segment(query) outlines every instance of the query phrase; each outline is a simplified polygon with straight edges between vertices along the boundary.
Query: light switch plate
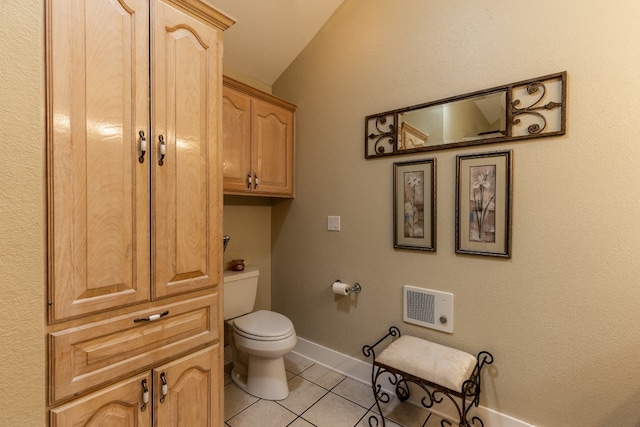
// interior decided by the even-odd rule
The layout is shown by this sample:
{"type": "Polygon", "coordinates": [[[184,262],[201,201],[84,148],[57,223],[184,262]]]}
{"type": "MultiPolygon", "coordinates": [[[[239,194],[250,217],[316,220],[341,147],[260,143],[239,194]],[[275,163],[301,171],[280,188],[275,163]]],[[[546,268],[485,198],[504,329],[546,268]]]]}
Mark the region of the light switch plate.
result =
{"type": "Polygon", "coordinates": [[[340,231],[340,216],[328,216],[328,231],[340,231]]]}

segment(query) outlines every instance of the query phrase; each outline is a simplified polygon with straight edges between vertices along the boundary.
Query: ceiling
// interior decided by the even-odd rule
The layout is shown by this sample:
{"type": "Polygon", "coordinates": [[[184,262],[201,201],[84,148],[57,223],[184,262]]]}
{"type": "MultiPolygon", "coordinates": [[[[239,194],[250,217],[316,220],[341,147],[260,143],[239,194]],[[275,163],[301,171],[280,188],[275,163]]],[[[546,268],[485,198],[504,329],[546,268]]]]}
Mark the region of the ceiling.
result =
{"type": "Polygon", "coordinates": [[[226,31],[224,37],[224,66],[271,86],[310,41],[344,0],[206,0],[218,9],[236,19],[237,23],[226,31]]]}

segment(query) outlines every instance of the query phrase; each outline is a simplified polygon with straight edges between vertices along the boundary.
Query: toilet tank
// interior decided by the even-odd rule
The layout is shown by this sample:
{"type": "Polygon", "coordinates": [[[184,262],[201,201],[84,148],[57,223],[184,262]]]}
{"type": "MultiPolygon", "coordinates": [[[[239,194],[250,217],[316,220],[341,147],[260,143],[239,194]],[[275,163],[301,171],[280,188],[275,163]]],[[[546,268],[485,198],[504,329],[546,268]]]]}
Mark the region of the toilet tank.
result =
{"type": "Polygon", "coordinates": [[[224,319],[227,320],[252,312],[255,304],[259,272],[258,268],[254,266],[246,266],[244,270],[239,272],[228,270],[223,271],[224,295],[224,306],[223,311],[224,319]]]}

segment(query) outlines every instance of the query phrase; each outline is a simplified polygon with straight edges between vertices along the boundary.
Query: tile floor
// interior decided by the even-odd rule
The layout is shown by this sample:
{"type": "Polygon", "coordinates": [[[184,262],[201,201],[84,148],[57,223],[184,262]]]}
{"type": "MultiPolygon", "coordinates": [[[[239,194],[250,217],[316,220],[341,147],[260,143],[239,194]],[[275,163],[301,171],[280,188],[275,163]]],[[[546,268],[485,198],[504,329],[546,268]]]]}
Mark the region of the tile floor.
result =
{"type": "MultiPolygon", "coordinates": [[[[371,387],[347,377],[294,353],[289,353],[285,358],[290,394],[286,399],[279,401],[270,401],[257,398],[244,392],[232,382],[229,374],[230,364],[225,368],[225,425],[231,427],[364,427],[369,426],[369,417],[378,413],[372,393],[371,387]]],[[[442,419],[422,408],[406,403],[400,403],[396,398],[382,407],[387,427],[439,427],[442,419]]]]}

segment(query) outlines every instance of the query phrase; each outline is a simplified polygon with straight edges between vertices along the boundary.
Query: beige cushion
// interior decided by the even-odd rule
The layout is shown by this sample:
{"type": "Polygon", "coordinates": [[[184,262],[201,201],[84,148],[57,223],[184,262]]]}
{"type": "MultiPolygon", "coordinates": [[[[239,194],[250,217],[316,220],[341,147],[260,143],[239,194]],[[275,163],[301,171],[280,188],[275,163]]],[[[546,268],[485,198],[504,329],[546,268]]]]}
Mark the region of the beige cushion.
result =
{"type": "Polygon", "coordinates": [[[376,359],[377,362],[456,391],[461,391],[463,382],[469,378],[476,364],[476,358],[468,353],[415,337],[405,335],[392,342],[376,359]]]}

